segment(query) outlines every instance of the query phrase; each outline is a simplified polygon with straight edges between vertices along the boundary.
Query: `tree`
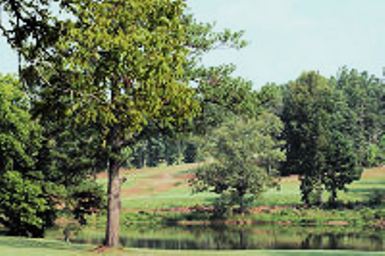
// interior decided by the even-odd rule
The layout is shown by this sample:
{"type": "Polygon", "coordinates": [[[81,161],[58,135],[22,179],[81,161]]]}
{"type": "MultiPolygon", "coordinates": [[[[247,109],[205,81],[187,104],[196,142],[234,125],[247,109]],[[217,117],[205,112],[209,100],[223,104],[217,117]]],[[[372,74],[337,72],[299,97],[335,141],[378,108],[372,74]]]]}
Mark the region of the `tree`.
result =
{"type": "Polygon", "coordinates": [[[303,73],[296,81],[289,84],[287,92],[285,96],[283,116],[285,125],[285,131],[287,158],[284,167],[287,173],[300,173],[302,199],[305,204],[320,204],[322,200],[322,192],[325,188],[331,192],[331,202],[335,202],[337,195],[337,190],[344,189],[346,185],[359,178],[362,171],[358,164],[356,152],[353,147],[354,143],[353,137],[355,126],[355,115],[349,108],[343,95],[330,84],[327,79],[314,72],[303,73]]]}
{"type": "Polygon", "coordinates": [[[356,180],[360,179],[363,169],[360,164],[360,163],[357,151],[354,145],[355,141],[354,135],[357,128],[355,124],[356,117],[353,112],[349,107],[345,95],[339,90],[331,85],[333,90],[332,99],[332,106],[333,110],[330,116],[330,125],[328,131],[328,146],[325,155],[325,170],[321,171],[323,172],[322,183],[327,191],[330,192],[329,203],[333,206],[337,203],[337,190],[346,190],[346,185],[351,183],[356,180]]]}
{"type": "Polygon", "coordinates": [[[285,87],[284,86],[280,86],[273,83],[269,83],[265,85],[258,91],[257,96],[258,101],[259,105],[260,108],[266,111],[269,111],[279,116],[283,115],[282,114],[283,106],[283,97],[285,89],[285,87]]]}
{"type": "MultiPolygon", "coordinates": [[[[12,46],[20,52],[25,60],[24,69],[21,74],[30,86],[37,99],[47,98],[56,99],[49,109],[60,117],[69,120],[76,116],[77,123],[95,128],[97,136],[93,141],[94,146],[100,141],[99,153],[107,158],[105,166],[109,166],[110,180],[109,220],[106,245],[116,245],[118,241],[119,206],[119,166],[127,162],[127,152],[131,150],[143,136],[147,127],[155,127],[161,130],[167,130],[177,126],[181,127],[186,120],[198,113],[199,106],[193,98],[194,91],[186,86],[187,81],[194,80],[198,64],[203,53],[215,48],[227,45],[238,47],[244,43],[240,39],[241,33],[231,33],[228,29],[221,33],[212,32],[213,25],[198,23],[189,15],[184,15],[184,1],[117,1],[113,2],[77,1],[58,1],[62,11],[69,13],[71,20],[60,20],[52,15],[48,8],[50,1],[43,0],[35,5],[26,0],[20,1],[2,0],[6,10],[13,22],[11,28],[3,31],[12,46]],[[41,27],[25,27],[25,21],[36,18],[42,22],[41,27]],[[28,36],[21,38],[12,36],[20,33],[15,31],[22,31],[28,36]],[[23,21],[16,16],[24,16],[23,21]]],[[[74,135],[60,129],[67,126],[72,131],[80,129],[83,139],[92,138],[94,133],[59,121],[50,128],[46,135],[43,152],[52,152],[52,148],[59,145],[50,155],[40,161],[41,166],[48,166],[52,170],[68,161],[72,163],[69,171],[73,175],[76,165],[71,159],[77,150],[82,150],[84,144],[75,142],[76,150],[72,152],[65,139],[74,139],[74,135]],[[61,160],[53,166],[51,159],[56,158],[58,152],[61,160]]],[[[39,111],[40,117],[48,114],[41,110],[48,104],[43,104],[39,111]]],[[[87,149],[87,157],[81,159],[83,163],[93,152],[87,149]]]]}
{"type": "Polygon", "coordinates": [[[339,72],[335,78],[332,78],[332,82],[335,84],[336,88],[342,91],[346,97],[348,106],[354,113],[357,118],[355,124],[356,128],[354,132],[355,141],[354,145],[358,154],[360,164],[364,166],[370,166],[377,163],[371,163],[370,159],[374,149],[379,145],[385,126],[385,120],[384,116],[385,106],[383,103],[385,98],[385,90],[383,85],[379,79],[372,75],[370,75],[366,72],[359,72],[354,69],[349,70],[344,66],[339,72]]]}
{"type": "Polygon", "coordinates": [[[226,206],[234,206],[239,205],[239,211],[243,213],[246,209],[247,205],[253,201],[266,189],[277,184],[275,178],[277,174],[276,166],[278,162],[284,160],[285,153],[281,150],[282,141],[276,139],[278,134],[282,131],[283,126],[278,117],[272,114],[266,113],[262,113],[256,120],[250,119],[234,119],[225,123],[219,128],[214,131],[210,139],[208,149],[213,160],[213,162],[202,167],[196,171],[196,177],[193,181],[194,186],[197,191],[211,191],[221,195],[220,200],[226,202],[226,206]]]}
{"type": "Polygon", "coordinates": [[[21,90],[21,86],[15,78],[9,75],[5,76],[0,75],[0,80],[0,191],[0,222],[8,229],[10,233],[15,235],[42,236],[46,228],[51,225],[55,214],[55,208],[50,206],[55,206],[55,196],[60,189],[51,182],[46,180],[42,173],[36,167],[36,159],[41,143],[41,129],[37,122],[33,121],[29,113],[30,103],[26,94],[21,90]]]}
{"type": "Polygon", "coordinates": [[[182,22],[184,7],[183,1],[126,1],[121,0],[112,2],[83,1],[71,4],[73,19],[66,23],[66,33],[51,50],[55,56],[55,61],[46,66],[42,63],[38,68],[45,71],[46,77],[40,81],[40,94],[48,90],[59,92],[71,101],[71,107],[66,114],[77,119],[78,123],[93,124],[102,140],[102,151],[106,156],[109,176],[106,237],[105,246],[117,246],[119,242],[120,192],[121,181],[119,175],[119,169],[126,161],[124,151],[127,147],[135,145],[142,132],[149,126],[171,129],[176,126],[181,126],[197,112],[199,106],[193,98],[194,93],[186,84],[183,71],[188,51],[185,46],[186,40],[186,32],[182,22]]]}
{"type": "Polygon", "coordinates": [[[7,22],[0,22],[0,30],[7,40],[11,47],[17,51],[19,64],[19,75],[22,76],[25,71],[22,64],[23,59],[29,64],[33,64],[39,61],[46,60],[50,55],[48,50],[57,40],[61,33],[61,22],[53,15],[50,8],[51,4],[56,3],[60,6],[63,4],[65,5],[67,1],[53,0],[0,0],[0,8],[5,12],[7,22]]]}

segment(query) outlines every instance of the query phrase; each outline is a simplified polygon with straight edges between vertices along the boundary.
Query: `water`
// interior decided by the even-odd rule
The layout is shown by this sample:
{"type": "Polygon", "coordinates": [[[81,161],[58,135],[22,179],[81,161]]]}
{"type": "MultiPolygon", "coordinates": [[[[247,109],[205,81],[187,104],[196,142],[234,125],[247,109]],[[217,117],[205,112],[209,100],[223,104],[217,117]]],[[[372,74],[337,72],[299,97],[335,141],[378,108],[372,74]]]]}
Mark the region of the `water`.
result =
{"type": "MultiPolygon", "coordinates": [[[[292,227],[264,225],[242,227],[224,226],[202,226],[148,227],[135,227],[127,228],[121,232],[121,244],[126,247],[164,249],[191,249],[222,250],[245,249],[333,249],[371,251],[385,251],[385,231],[366,230],[355,230],[351,228],[341,227],[292,227]]],[[[102,244],[104,234],[102,230],[84,230],[72,241],[84,243],[102,244]]]]}

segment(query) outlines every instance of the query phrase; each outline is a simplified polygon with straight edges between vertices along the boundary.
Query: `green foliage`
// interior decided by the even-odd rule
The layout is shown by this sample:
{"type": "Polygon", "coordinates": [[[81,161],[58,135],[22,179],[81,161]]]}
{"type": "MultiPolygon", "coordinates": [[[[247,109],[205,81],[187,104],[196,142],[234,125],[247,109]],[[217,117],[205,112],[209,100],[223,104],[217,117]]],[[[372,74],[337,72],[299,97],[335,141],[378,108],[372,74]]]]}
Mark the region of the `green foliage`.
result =
{"type": "Polygon", "coordinates": [[[45,181],[42,173],[35,168],[36,160],[41,144],[41,129],[39,125],[33,121],[29,113],[30,105],[28,97],[21,89],[20,85],[15,78],[8,76],[0,76],[0,83],[0,184],[1,193],[0,198],[0,221],[12,234],[32,236],[42,236],[45,229],[52,224],[55,215],[56,197],[61,194],[60,188],[49,181],[45,181]]]}
{"type": "Polygon", "coordinates": [[[347,184],[360,178],[362,170],[359,166],[357,155],[354,145],[355,116],[348,106],[343,94],[330,85],[327,79],[314,72],[304,74],[294,82],[290,83],[285,98],[285,104],[283,114],[285,125],[285,137],[287,141],[287,159],[285,166],[287,173],[299,173],[301,177],[301,189],[303,201],[307,204],[321,204],[322,191],[326,188],[331,194],[330,201],[334,204],[337,197],[337,190],[343,190],[347,184]]]}
{"type": "Polygon", "coordinates": [[[282,131],[282,124],[279,119],[274,114],[264,113],[259,116],[257,120],[250,119],[250,120],[239,119],[228,122],[214,131],[208,143],[207,149],[214,161],[196,170],[196,177],[193,181],[193,185],[197,191],[211,191],[221,195],[221,203],[218,205],[234,206],[238,205],[241,212],[245,210],[249,201],[251,202],[264,191],[270,187],[276,185],[276,180],[273,178],[277,176],[276,164],[284,159],[284,153],[281,149],[282,141],[277,140],[277,135],[282,131]]]}
{"type": "Polygon", "coordinates": [[[369,197],[368,202],[370,206],[379,206],[385,203],[385,191],[380,189],[374,189],[369,195],[369,197]]]}
{"type": "Polygon", "coordinates": [[[20,171],[27,170],[33,167],[34,163],[34,158],[40,145],[40,128],[37,123],[32,121],[29,112],[29,100],[26,94],[21,90],[21,86],[15,78],[9,75],[7,76],[0,75],[0,160],[0,173],[10,170],[16,170],[20,171]]]}
{"type": "Polygon", "coordinates": [[[10,45],[28,62],[30,63],[41,60],[42,56],[46,56],[50,54],[45,50],[56,42],[61,30],[60,23],[57,18],[52,15],[50,5],[56,2],[65,2],[67,1],[49,0],[0,0],[0,6],[4,11],[7,22],[0,22],[0,30],[7,40],[10,45]]]}
{"type": "Polygon", "coordinates": [[[277,85],[273,83],[269,83],[265,85],[258,91],[257,96],[259,107],[264,110],[267,111],[271,112],[279,116],[283,115],[282,114],[283,108],[283,97],[285,89],[285,87],[277,85]]]}
{"type": "Polygon", "coordinates": [[[68,187],[70,204],[71,211],[74,215],[75,219],[78,220],[81,225],[87,225],[87,216],[100,213],[106,206],[105,190],[98,184],[94,182],[90,181],[84,181],[84,182],[74,187],[68,187]]]}
{"type": "Polygon", "coordinates": [[[233,77],[232,75],[235,70],[234,65],[227,65],[217,67],[203,68],[196,71],[198,77],[198,86],[197,91],[199,99],[201,103],[202,113],[195,121],[196,129],[201,132],[208,132],[212,129],[220,126],[223,122],[232,117],[242,115],[250,117],[255,117],[258,112],[258,103],[256,93],[252,88],[252,83],[239,77],[233,77]]]}
{"type": "Polygon", "coordinates": [[[355,128],[351,132],[354,137],[354,145],[358,154],[360,165],[371,167],[380,164],[380,160],[374,155],[381,140],[385,126],[385,117],[384,119],[385,107],[384,103],[385,95],[385,90],[383,85],[380,80],[374,76],[370,76],[367,72],[361,72],[361,73],[354,69],[349,70],[346,68],[342,68],[336,77],[331,79],[338,89],[342,91],[346,97],[348,106],[354,113],[355,117],[354,124],[355,128]]]}
{"type": "Polygon", "coordinates": [[[383,135],[380,140],[377,144],[373,143],[369,144],[366,159],[368,165],[370,166],[374,166],[383,165],[385,162],[385,135],[383,135]]]}
{"type": "Polygon", "coordinates": [[[197,161],[198,159],[198,152],[197,146],[195,143],[191,142],[187,142],[186,145],[186,147],[183,153],[184,153],[184,162],[187,163],[193,163],[197,161]]]}
{"type": "Polygon", "coordinates": [[[14,171],[7,171],[1,175],[0,182],[0,222],[9,229],[9,233],[13,235],[19,235],[33,237],[41,237],[44,233],[46,226],[45,219],[45,215],[50,209],[44,194],[43,187],[43,183],[39,183],[34,180],[23,177],[20,172],[14,171]]]}
{"type": "Polygon", "coordinates": [[[195,92],[186,84],[184,72],[187,62],[188,50],[186,46],[187,30],[184,21],[185,3],[181,0],[173,1],[169,0],[101,1],[85,0],[69,2],[66,8],[71,11],[71,18],[64,24],[65,32],[51,49],[53,57],[33,67],[37,73],[42,75],[34,86],[39,95],[47,93],[61,95],[57,100],[54,108],[82,125],[89,125],[95,129],[95,140],[102,142],[98,145],[105,158],[105,165],[109,170],[107,238],[106,242],[110,247],[118,244],[118,222],[120,211],[120,185],[119,170],[127,161],[131,148],[141,139],[148,128],[156,127],[163,130],[172,130],[182,127],[198,113],[200,107],[194,97],[195,92]]]}
{"type": "MultiPolygon", "coordinates": [[[[183,13],[183,6],[181,1],[120,1],[112,3],[106,2],[83,1],[83,3],[72,5],[76,23],[68,25],[68,32],[57,45],[57,52],[65,55],[63,66],[74,75],[67,77],[70,87],[66,89],[69,96],[72,92],[74,102],[73,107],[69,112],[83,122],[98,123],[100,128],[100,133],[108,137],[113,125],[119,130],[117,134],[123,142],[130,141],[148,125],[154,123],[162,127],[168,128],[173,124],[181,124],[189,117],[189,113],[194,113],[196,104],[192,99],[193,91],[181,82],[187,52],[183,44],[186,39],[185,29],[181,24],[181,17],[183,13]],[[111,20],[120,21],[115,23],[111,20]]],[[[107,147],[113,146],[108,142],[107,147]]]]}

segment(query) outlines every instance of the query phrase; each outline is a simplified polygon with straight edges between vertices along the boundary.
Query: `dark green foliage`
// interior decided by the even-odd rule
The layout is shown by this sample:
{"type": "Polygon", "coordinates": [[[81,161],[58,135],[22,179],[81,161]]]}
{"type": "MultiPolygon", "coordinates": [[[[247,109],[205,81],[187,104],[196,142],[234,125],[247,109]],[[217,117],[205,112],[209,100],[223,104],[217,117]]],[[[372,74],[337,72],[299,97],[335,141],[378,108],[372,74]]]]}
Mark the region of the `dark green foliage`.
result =
{"type": "Polygon", "coordinates": [[[101,142],[94,130],[90,126],[89,128],[76,126],[71,125],[70,120],[55,122],[54,120],[48,121],[41,119],[41,123],[44,125],[42,147],[37,158],[38,160],[37,165],[39,169],[43,170],[46,177],[50,180],[65,186],[74,186],[93,176],[96,172],[105,168],[105,158],[101,149],[100,151],[101,142]]]}
{"type": "Polygon", "coordinates": [[[277,135],[281,132],[282,128],[281,122],[275,115],[267,113],[263,113],[255,120],[233,119],[214,131],[207,144],[209,154],[213,158],[213,162],[206,165],[198,169],[196,173],[196,177],[193,181],[194,186],[197,191],[211,191],[221,195],[217,205],[229,210],[233,207],[238,206],[239,211],[244,212],[249,204],[255,200],[264,190],[272,186],[276,185],[274,178],[277,174],[276,166],[278,162],[284,160],[284,153],[281,149],[282,141],[276,140],[277,135]]]}
{"type": "Polygon", "coordinates": [[[369,205],[373,207],[373,206],[380,206],[385,203],[385,191],[381,189],[376,189],[378,190],[374,190],[371,194],[370,192],[368,200],[369,205]]]}
{"type": "Polygon", "coordinates": [[[348,106],[344,95],[333,87],[325,78],[314,72],[304,74],[294,82],[290,83],[284,100],[285,104],[283,114],[285,125],[285,137],[287,141],[287,160],[284,166],[286,173],[299,173],[301,177],[301,186],[302,198],[305,204],[320,204],[322,200],[322,191],[325,189],[331,193],[330,202],[335,203],[337,196],[337,190],[345,189],[346,185],[359,178],[362,170],[359,166],[357,155],[354,145],[355,116],[348,106]]]}
{"type": "Polygon", "coordinates": [[[184,157],[184,162],[187,163],[193,163],[197,161],[198,160],[198,156],[197,147],[198,147],[195,143],[191,142],[187,142],[186,145],[186,147],[183,153],[184,157]]]}
{"type": "Polygon", "coordinates": [[[385,88],[379,79],[364,72],[359,73],[356,69],[349,70],[346,68],[342,68],[336,78],[332,78],[332,82],[336,84],[336,88],[342,91],[346,97],[348,106],[354,113],[356,117],[354,124],[356,128],[351,132],[354,132],[354,145],[358,154],[360,164],[369,167],[381,164],[379,159],[376,160],[376,156],[379,152],[377,150],[384,132],[385,124],[385,100],[385,88]]]}
{"type": "Polygon", "coordinates": [[[87,216],[100,213],[106,207],[106,203],[105,192],[103,188],[94,181],[84,181],[76,186],[68,188],[69,194],[68,196],[70,201],[69,206],[71,211],[74,215],[75,219],[78,220],[81,225],[87,225],[87,216]]]}
{"type": "Polygon", "coordinates": [[[150,138],[147,143],[147,150],[146,148],[147,156],[147,160],[146,162],[148,166],[153,167],[157,166],[159,163],[164,162],[165,156],[165,149],[166,145],[160,140],[158,140],[154,138],[150,138]]]}
{"type": "Polygon", "coordinates": [[[46,228],[52,224],[56,213],[55,208],[57,203],[57,199],[62,195],[62,188],[45,179],[44,175],[36,169],[36,158],[41,145],[41,129],[39,125],[31,119],[29,112],[30,108],[29,100],[27,96],[21,89],[20,85],[15,78],[8,76],[0,76],[0,184],[0,215],[1,217],[0,222],[8,229],[11,234],[31,236],[42,236],[46,228]]]}
{"type": "Polygon", "coordinates": [[[46,212],[50,210],[42,188],[42,183],[32,179],[24,178],[20,172],[14,171],[7,171],[1,175],[0,182],[0,221],[9,231],[10,235],[17,235],[33,237],[42,237],[46,228],[45,217],[46,212]]]}
{"type": "Polygon", "coordinates": [[[10,45],[14,48],[27,63],[30,62],[40,61],[43,56],[49,56],[47,49],[53,45],[57,41],[61,31],[61,25],[57,18],[52,15],[50,5],[54,2],[60,3],[65,1],[55,0],[0,0],[0,6],[4,11],[3,15],[7,17],[7,22],[2,22],[0,25],[0,30],[7,40],[10,45]]]}

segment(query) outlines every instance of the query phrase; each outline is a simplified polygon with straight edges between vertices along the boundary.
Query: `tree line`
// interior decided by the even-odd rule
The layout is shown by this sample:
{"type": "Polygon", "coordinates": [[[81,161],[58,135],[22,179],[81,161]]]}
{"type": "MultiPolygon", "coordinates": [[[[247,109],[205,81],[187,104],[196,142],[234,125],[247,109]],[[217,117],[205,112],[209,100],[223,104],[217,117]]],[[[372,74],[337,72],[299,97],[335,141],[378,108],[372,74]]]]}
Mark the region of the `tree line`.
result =
{"type": "Polygon", "coordinates": [[[217,201],[218,209],[234,208],[242,213],[264,190],[278,185],[279,176],[299,174],[303,202],[308,205],[322,204],[322,192],[329,191],[329,202],[335,205],[339,191],[355,180],[359,179],[364,167],[382,164],[385,156],[384,115],[384,85],[379,79],[364,72],[342,68],[335,77],[326,78],[314,71],[304,73],[298,78],[283,85],[268,84],[256,91],[251,82],[234,75],[235,65],[225,65],[210,67],[203,65],[202,58],[206,53],[222,47],[239,49],[247,46],[240,32],[216,31],[213,24],[199,23],[187,10],[183,0],[96,1],[88,0],[58,1],[1,0],[0,4],[9,18],[9,23],[0,25],[3,34],[20,56],[19,76],[1,75],[0,83],[0,222],[16,235],[41,236],[62,212],[73,214],[80,223],[86,224],[86,216],[107,209],[106,246],[115,246],[119,244],[120,188],[123,181],[119,174],[122,167],[155,166],[162,163],[172,164],[206,161],[205,165],[196,171],[196,176],[191,182],[195,191],[210,191],[221,194],[217,201]],[[96,174],[103,170],[108,170],[107,200],[102,189],[96,182],[96,174]],[[62,14],[56,16],[49,6],[55,2],[62,14]]]}

